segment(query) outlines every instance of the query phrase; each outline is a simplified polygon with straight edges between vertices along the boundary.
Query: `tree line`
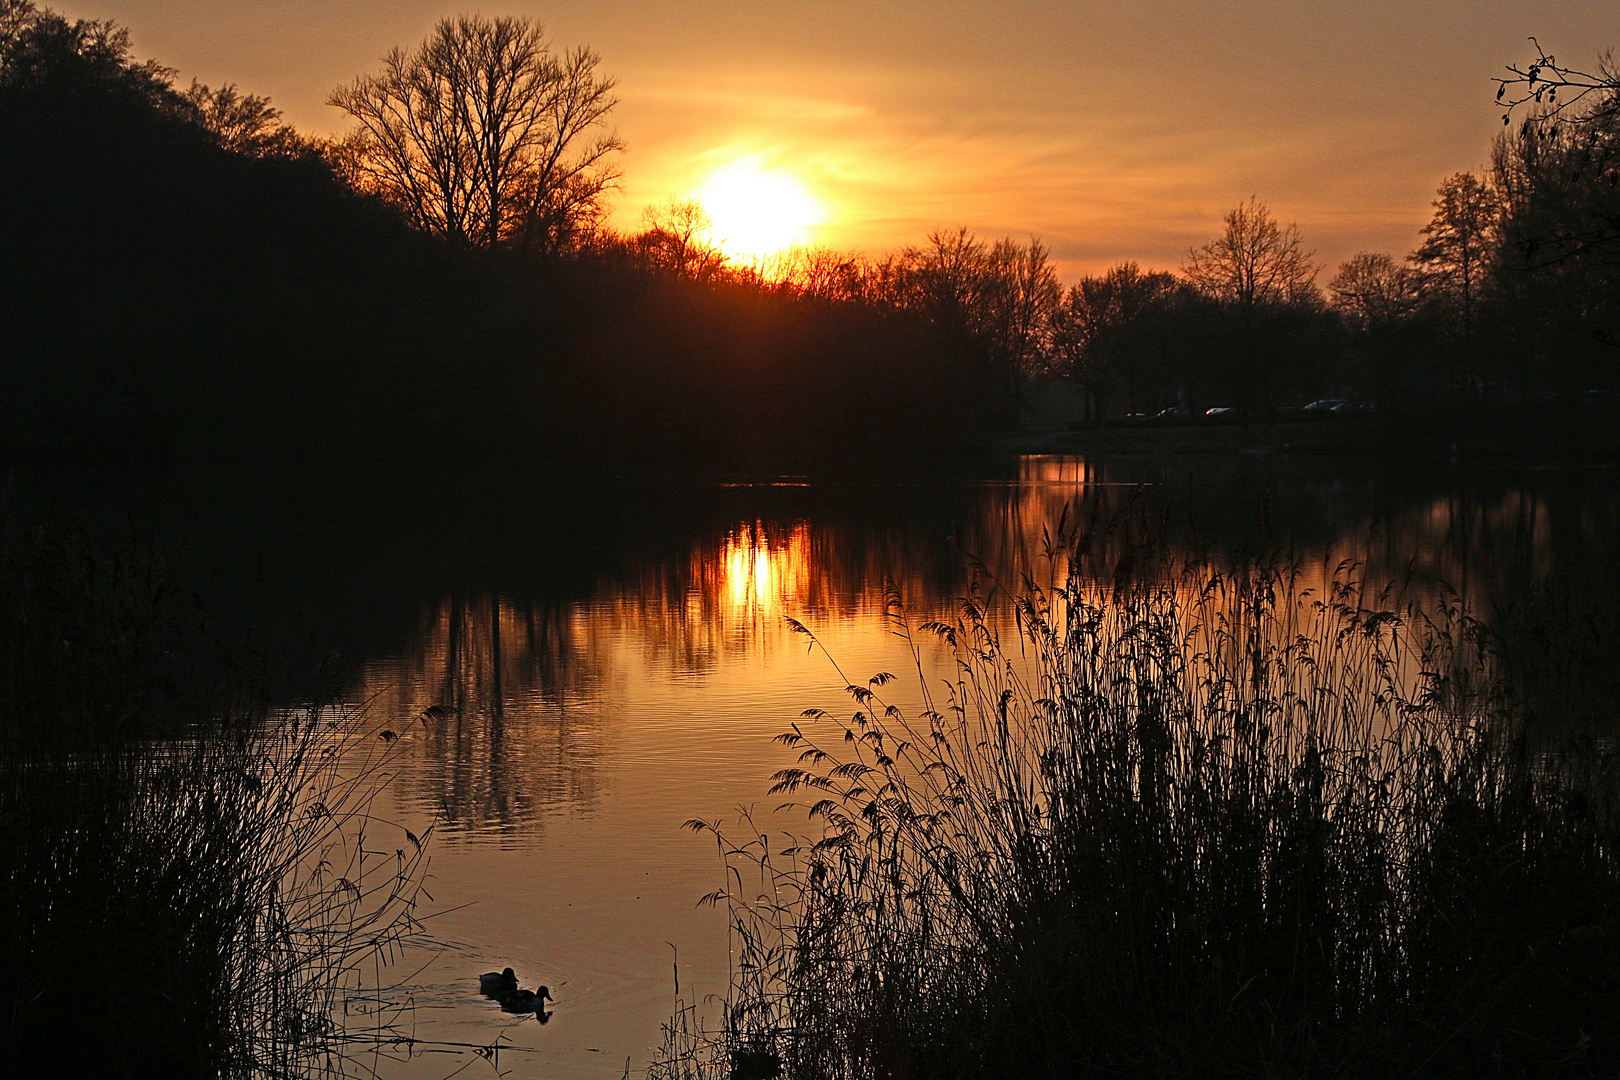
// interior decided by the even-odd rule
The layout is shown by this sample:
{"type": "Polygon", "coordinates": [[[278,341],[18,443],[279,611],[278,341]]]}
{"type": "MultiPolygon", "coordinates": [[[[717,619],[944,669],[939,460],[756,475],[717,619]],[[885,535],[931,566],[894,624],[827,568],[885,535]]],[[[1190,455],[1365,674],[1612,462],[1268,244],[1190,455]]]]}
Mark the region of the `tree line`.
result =
{"type": "Polygon", "coordinates": [[[934,230],[919,244],[877,255],[801,248],[739,266],[710,241],[706,210],[697,200],[676,198],[644,211],[641,230],[620,234],[606,227],[603,199],[616,188],[618,138],[600,128],[612,106],[612,80],[595,75],[596,56],[583,49],[552,59],[537,28],[525,20],[445,20],[415,54],[390,53],[384,76],[363,78],[331,97],[362,123],[340,152],[359,184],[401,206],[413,221],[452,240],[524,245],[617,258],[682,280],[739,285],[897,312],[925,324],[1016,406],[1028,380],[1043,377],[1077,385],[1092,418],[1226,406],[1263,416],[1325,396],[1392,410],[1497,404],[1614,402],[1615,351],[1620,342],[1617,190],[1620,83],[1607,59],[1592,73],[1560,66],[1547,55],[1499,80],[1503,105],[1526,115],[1497,141],[1485,174],[1458,173],[1442,181],[1420,243],[1406,255],[1360,252],[1319,285],[1321,273],[1296,224],[1279,222],[1257,197],[1231,209],[1218,236],[1189,250],[1178,272],[1148,271],[1128,261],[1062,289],[1049,251],[1037,238],[981,240],[962,228],[934,230]],[[513,173],[531,176],[499,224],[485,211],[476,230],[458,224],[461,206],[496,207],[496,191],[472,199],[455,185],[499,171],[483,159],[516,161],[513,173]],[[550,109],[546,123],[455,103],[466,97],[500,102],[516,83],[515,70],[534,84],[525,97],[550,109]],[[555,207],[543,228],[523,228],[538,202],[555,207]],[[559,193],[535,196],[555,174],[559,193]],[[414,178],[420,173],[442,179],[440,189],[414,178]]]}
{"type": "Polygon", "coordinates": [[[1418,244],[1405,256],[1364,251],[1343,262],[1325,283],[1297,225],[1279,222],[1257,197],[1231,208],[1219,236],[1189,250],[1178,272],[1150,271],[1129,260],[1060,289],[1048,251],[1039,240],[980,242],[962,229],[931,233],[926,243],[876,258],[826,251],[790,252],[770,268],[737,270],[811,295],[892,306],[954,330],[1004,375],[1065,380],[1079,387],[1092,418],[1228,406],[1262,417],[1327,396],[1389,410],[1537,404],[1607,410],[1620,402],[1620,82],[1607,72],[1577,109],[1534,111],[1496,140],[1489,170],[1454,174],[1441,182],[1418,244]]]}
{"type": "Polygon", "coordinates": [[[507,483],[514,460],[531,464],[535,481],[711,466],[793,470],[884,454],[919,456],[980,426],[985,405],[968,387],[977,375],[930,325],[870,306],[837,304],[732,277],[704,279],[660,270],[602,226],[616,175],[616,138],[605,122],[613,88],[588,52],[559,53],[525,20],[445,20],[428,41],[471,43],[472,59],[423,46],[342,90],[406,127],[358,126],[342,139],[316,139],[287,125],[270,101],[235,88],[183,84],[172,69],[133,57],[128,34],[111,22],[69,19],[23,0],[0,0],[0,446],[26,473],[94,460],[101,476],[178,477],[177,463],[252,471],[270,463],[278,482],[329,489],[384,470],[412,485],[431,470],[507,483]],[[522,135],[477,138],[481,116],[521,117],[522,135]],[[517,108],[508,100],[522,88],[552,88],[541,104],[517,108]],[[408,103],[379,104],[390,87],[414,95],[408,103]],[[441,200],[443,213],[408,203],[417,195],[441,200]],[[415,171],[388,179],[390,159],[415,171]],[[886,416],[872,402],[906,403],[886,416]]]}
{"type": "MultiPolygon", "coordinates": [[[[481,316],[490,346],[539,333],[553,359],[543,375],[549,389],[664,407],[674,394],[691,413],[714,386],[696,373],[679,394],[681,356],[706,354],[700,336],[728,333],[740,366],[745,336],[697,313],[740,305],[779,327],[842,326],[814,340],[906,339],[894,384],[961,379],[957,394],[993,403],[975,415],[1008,421],[1042,379],[1076,386],[1090,418],[1193,412],[1224,405],[1264,418],[1320,397],[1345,398],[1385,412],[1510,403],[1612,404],[1620,318],[1619,81],[1609,61],[1592,74],[1560,66],[1547,55],[1500,80],[1507,124],[1484,174],[1460,173],[1442,182],[1420,243],[1407,255],[1359,252],[1326,280],[1297,225],[1279,221],[1257,196],[1231,208],[1218,235],[1190,249],[1174,273],[1126,262],[1062,287],[1050,251],[1037,237],[984,239],[961,227],[935,229],[919,243],[878,255],[801,247],[744,265],[713,245],[704,206],[678,197],[644,211],[639,229],[614,230],[606,219],[619,183],[621,141],[610,126],[616,84],[590,49],[556,50],[538,23],[521,17],[443,19],[417,48],[390,51],[379,70],[335,89],[329,100],[355,122],[343,138],[316,139],[291,128],[268,100],[233,86],[178,85],[174,70],[132,57],[127,33],[109,22],[69,20],[27,0],[0,0],[0,119],[35,142],[70,138],[59,117],[95,87],[104,121],[109,100],[154,133],[135,157],[190,140],[255,166],[281,202],[314,199],[374,240],[386,232],[389,265],[420,270],[411,287],[433,291],[434,259],[476,269],[453,305],[489,306],[491,294],[511,296],[508,321],[481,316]],[[647,371],[601,362],[603,348],[664,349],[647,371]],[[549,292],[560,321],[536,327],[519,293],[530,286],[549,292]],[[626,302],[668,325],[631,334],[622,328],[626,302]],[[382,218],[436,246],[429,255],[382,218]],[[596,311],[597,326],[581,328],[579,311],[596,311]]],[[[346,282],[328,292],[364,291],[362,306],[383,309],[410,289],[346,282]]],[[[88,138],[76,152],[78,168],[96,170],[88,138]]],[[[438,333],[460,336],[468,323],[458,315],[438,333]]]]}
{"type": "Polygon", "coordinates": [[[1370,409],[1416,412],[1528,405],[1607,412],[1620,402],[1620,75],[1607,57],[1593,73],[1560,65],[1538,49],[1538,60],[1498,80],[1507,112],[1487,170],[1455,173],[1441,182],[1416,248],[1404,255],[1362,251],[1340,265],[1325,283],[1297,225],[1279,222],[1257,197],[1232,208],[1218,237],[1190,249],[1177,272],[1149,271],[1127,261],[1061,289],[1048,250],[1038,239],[983,241],[960,229],[934,231],[924,243],[876,257],[821,249],[792,250],[752,266],[735,266],[706,244],[702,205],[676,200],[648,212],[638,235],[597,238],[670,273],[704,280],[739,279],[829,300],[876,305],[908,313],[940,328],[1016,394],[1020,381],[1044,376],[1076,385],[1092,418],[1228,406],[1262,417],[1324,397],[1345,398],[1370,409]]]}

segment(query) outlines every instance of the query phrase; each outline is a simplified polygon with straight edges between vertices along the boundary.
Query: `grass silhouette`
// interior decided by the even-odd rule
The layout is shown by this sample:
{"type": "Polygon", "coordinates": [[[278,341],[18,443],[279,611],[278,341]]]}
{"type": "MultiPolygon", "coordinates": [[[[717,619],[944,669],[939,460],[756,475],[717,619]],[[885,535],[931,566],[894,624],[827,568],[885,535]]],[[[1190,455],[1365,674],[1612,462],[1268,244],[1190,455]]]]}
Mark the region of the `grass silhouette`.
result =
{"type": "MultiPolygon", "coordinates": [[[[1620,1059],[1614,1016],[1620,984],[1614,761],[1604,741],[1554,724],[1547,702],[1579,698],[1570,690],[1528,698],[1498,634],[1449,597],[1406,603],[1394,587],[1370,596],[1351,565],[1307,567],[1284,551],[1220,561],[1179,553],[1135,510],[1058,529],[1045,543],[1045,576],[1008,595],[981,566],[955,616],[912,629],[898,595],[889,597],[898,632],[938,639],[952,658],[943,692],[924,680],[911,713],[886,700],[891,674],[847,686],[856,709],[843,718],[812,710],[782,738],[801,758],[776,776],[772,792],[800,800],[816,828],[789,841],[746,818],[736,840],[716,821],[690,824],[714,833],[727,864],[727,887],[705,899],[730,907],[735,964],[721,1031],[703,1032],[689,1007],[672,1020],[655,1077],[1323,1076],[1610,1075],[1620,1059]]],[[[1612,712],[1612,703],[1582,701],[1581,723],[1612,712]]]]}
{"type": "Polygon", "coordinates": [[[390,1037],[388,1011],[366,988],[372,965],[420,931],[415,912],[427,864],[426,838],[376,819],[371,806],[387,776],[389,744],[360,714],[315,706],[291,714],[271,709],[259,666],[211,645],[191,603],[173,594],[163,560],[133,544],[109,557],[73,533],[6,533],[0,552],[0,939],[0,1016],[7,1059],[26,1071],[72,1067],[105,1075],[279,1076],[344,1073],[354,1057],[390,1037]]]}

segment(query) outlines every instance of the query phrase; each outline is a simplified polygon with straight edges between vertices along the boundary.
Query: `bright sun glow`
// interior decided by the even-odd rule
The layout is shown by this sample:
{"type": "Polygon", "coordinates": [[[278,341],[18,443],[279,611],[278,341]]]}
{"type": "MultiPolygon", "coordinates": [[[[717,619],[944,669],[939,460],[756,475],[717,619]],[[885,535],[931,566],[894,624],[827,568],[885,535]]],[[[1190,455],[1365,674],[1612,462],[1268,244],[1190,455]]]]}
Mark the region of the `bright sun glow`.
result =
{"type": "Polygon", "coordinates": [[[823,206],[798,177],[782,171],[764,170],[757,161],[745,160],[726,165],[710,173],[698,195],[710,218],[713,242],[732,257],[762,258],[808,240],[809,230],[824,220],[823,206]]]}

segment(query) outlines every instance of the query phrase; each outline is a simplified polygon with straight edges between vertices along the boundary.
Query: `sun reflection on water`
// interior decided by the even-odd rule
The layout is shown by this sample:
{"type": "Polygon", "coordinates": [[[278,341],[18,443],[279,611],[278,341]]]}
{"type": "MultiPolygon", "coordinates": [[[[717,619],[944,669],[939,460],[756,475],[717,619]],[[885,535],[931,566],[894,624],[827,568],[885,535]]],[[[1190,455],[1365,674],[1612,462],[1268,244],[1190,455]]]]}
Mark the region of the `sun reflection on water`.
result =
{"type": "MultiPolygon", "coordinates": [[[[382,715],[398,717],[400,774],[390,792],[409,813],[430,813],[440,828],[435,887],[453,912],[443,925],[479,955],[446,954],[445,1001],[470,973],[510,961],[568,988],[568,1004],[537,1046],[557,1055],[556,1072],[614,1080],[605,1055],[560,1050],[559,1036],[637,1056],[668,1014],[666,941],[681,941],[682,972],[717,983],[725,976],[724,928],[700,923],[692,901],[712,888],[713,851],[680,826],[762,796],[784,752],[770,741],[809,706],[837,707],[846,700],[827,657],[858,679],[886,670],[904,673],[889,693],[915,685],[885,609],[891,586],[921,618],[948,617],[965,589],[964,552],[1013,590],[1026,575],[1042,580],[1044,538],[1096,508],[1100,520],[1142,498],[1150,509],[1194,503],[1225,539],[1249,535],[1261,497],[1271,500],[1278,526],[1268,543],[1287,544],[1304,565],[1300,586],[1323,591],[1340,559],[1354,560],[1367,580],[1447,580],[1484,601],[1522,576],[1533,582],[1597,547],[1620,526],[1620,500],[1587,498],[1581,489],[1494,479],[1471,486],[1454,481],[1401,488],[1340,466],[1270,462],[1241,475],[1224,462],[1125,463],[1058,455],[1026,457],[1002,476],[948,490],[768,494],[727,500],[698,530],[648,539],[617,564],[564,598],[535,599],[484,590],[453,594],[426,605],[415,633],[397,656],[368,663],[356,693],[382,715]],[[787,619],[811,625],[825,649],[806,650],[787,619]],[[544,897],[544,911],[505,899],[544,897]]],[[[444,1009],[446,1038],[487,1038],[487,1017],[470,1003],[444,1009]]],[[[936,670],[927,654],[912,672],[936,670]]]]}
{"type": "Polygon", "coordinates": [[[724,539],[716,561],[722,568],[725,584],[721,592],[728,602],[728,615],[734,623],[757,624],[761,619],[790,614],[804,595],[810,591],[809,584],[818,569],[813,558],[809,523],[796,522],[786,532],[775,535],[761,521],[735,528],[724,539]]]}

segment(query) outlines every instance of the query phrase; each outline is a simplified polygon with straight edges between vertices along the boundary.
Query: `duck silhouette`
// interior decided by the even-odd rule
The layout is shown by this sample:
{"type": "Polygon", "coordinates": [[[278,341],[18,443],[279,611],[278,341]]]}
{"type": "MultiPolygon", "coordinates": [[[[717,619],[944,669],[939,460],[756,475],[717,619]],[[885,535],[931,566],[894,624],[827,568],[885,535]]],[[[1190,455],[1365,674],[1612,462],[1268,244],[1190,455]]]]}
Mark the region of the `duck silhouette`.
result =
{"type": "Polygon", "coordinates": [[[480,990],[484,995],[493,997],[517,992],[519,988],[518,981],[513,968],[509,967],[500,972],[490,972],[479,975],[480,990]]]}
{"type": "Polygon", "coordinates": [[[535,1012],[544,1016],[544,1002],[552,1000],[548,987],[541,985],[535,990],[518,989],[500,996],[501,1008],[506,1011],[518,1013],[535,1012]]]}

